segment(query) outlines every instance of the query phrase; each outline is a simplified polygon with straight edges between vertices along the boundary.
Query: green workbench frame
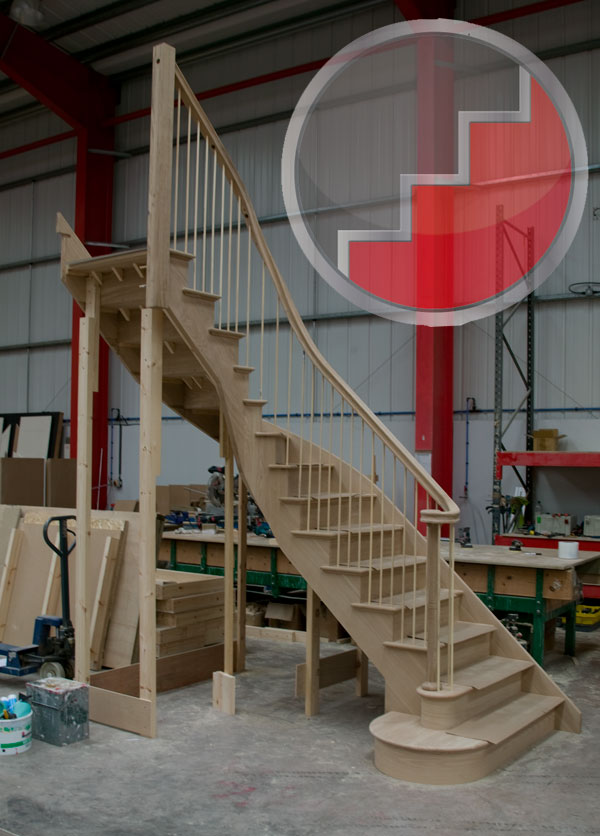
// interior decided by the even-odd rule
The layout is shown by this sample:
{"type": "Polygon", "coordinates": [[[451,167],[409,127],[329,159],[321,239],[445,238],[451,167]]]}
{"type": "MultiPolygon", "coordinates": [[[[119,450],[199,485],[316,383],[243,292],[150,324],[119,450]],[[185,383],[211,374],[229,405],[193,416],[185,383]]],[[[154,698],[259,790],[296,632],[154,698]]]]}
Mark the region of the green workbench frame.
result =
{"type": "MultiPolygon", "coordinates": [[[[269,591],[275,599],[286,590],[306,590],[307,586],[306,582],[302,576],[283,573],[278,573],[277,567],[278,547],[270,547],[270,572],[251,570],[246,571],[246,584],[253,586],[260,586],[269,591]]],[[[169,569],[221,576],[224,576],[224,567],[207,565],[207,542],[198,543],[200,554],[200,564],[194,564],[185,563],[177,561],[177,540],[171,540],[169,569]]],[[[237,583],[237,545],[234,545],[234,582],[237,583]]]]}
{"type": "Polygon", "coordinates": [[[530,647],[530,652],[535,661],[542,666],[544,657],[545,625],[547,621],[559,617],[565,616],[565,638],[564,653],[572,656],[575,655],[576,615],[576,601],[565,602],[553,609],[548,599],[543,598],[544,569],[536,568],[536,592],[535,597],[512,596],[494,593],[496,567],[488,564],[487,581],[487,593],[475,593],[492,611],[499,610],[532,616],[533,626],[530,647]]]}

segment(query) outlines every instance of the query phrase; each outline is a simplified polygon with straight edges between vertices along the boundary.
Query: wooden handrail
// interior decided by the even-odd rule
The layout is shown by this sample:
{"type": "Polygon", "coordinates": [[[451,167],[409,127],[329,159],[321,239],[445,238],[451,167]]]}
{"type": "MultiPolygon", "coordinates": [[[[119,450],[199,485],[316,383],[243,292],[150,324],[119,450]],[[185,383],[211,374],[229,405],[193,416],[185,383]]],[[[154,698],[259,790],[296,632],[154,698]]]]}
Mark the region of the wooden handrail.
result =
{"type": "MultiPolygon", "coordinates": [[[[327,362],[315,345],[299,314],[265,240],[250,198],[230,156],[188,83],[179,68],[175,64],[175,80],[183,102],[194,114],[202,128],[203,134],[217,154],[228,175],[230,184],[242,204],[242,210],[256,247],[268,270],[289,322],[308,357],[321,374],[334,386],[345,402],[363,419],[365,423],[410,472],[418,483],[441,509],[435,511],[435,520],[449,523],[457,521],[461,513],[458,506],[419,463],[411,455],[385,425],[327,362]]],[[[163,44],[157,50],[172,50],[173,48],[163,44]]],[[[434,513],[430,510],[421,514],[421,520],[426,521],[424,515],[434,513]]]]}

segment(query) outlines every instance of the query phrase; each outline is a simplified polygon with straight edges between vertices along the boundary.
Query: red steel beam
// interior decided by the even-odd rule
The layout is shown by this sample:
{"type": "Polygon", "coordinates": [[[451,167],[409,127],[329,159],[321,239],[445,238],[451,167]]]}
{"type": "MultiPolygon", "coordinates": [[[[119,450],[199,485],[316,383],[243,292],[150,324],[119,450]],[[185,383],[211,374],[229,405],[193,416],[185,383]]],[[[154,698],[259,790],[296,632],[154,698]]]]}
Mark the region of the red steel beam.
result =
{"type": "Polygon", "coordinates": [[[484,26],[492,25],[498,23],[504,22],[534,14],[567,6],[582,2],[584,0],[540,0],[540,1],[517,7],[509,10],[471,19],[469,22],[484,26]]]}
{"type": "MultiPolygon", "coordinates": [[[[83,240],[111,241],[112,219],[113,158],[109,155],[91,154],[89,148],[111,151],[114,147],[114,129],[105,123],[114,115],[117,94],[107,78],[82,64],[38,35],[0,14],[0,69],[73,128],[78,141],[77,149],[75,227],[77,235],[83,240]]],[[[98,392],[94,394],[92,484],[101,486],[93,491],[93,507],[105,508],[106,504],[108,421],[108,348],[102,340],[100,347],[98,392]]],[[[77,440],[77,385],[80,309],[74,303],[71,360],[71,456],[76,456],[77,440]]],[[[54,138],[22,146],[23,151],[72,136],[72,131],[54,138]]],[[[93,254],[111,250],[95,248],[93,254]]]]}

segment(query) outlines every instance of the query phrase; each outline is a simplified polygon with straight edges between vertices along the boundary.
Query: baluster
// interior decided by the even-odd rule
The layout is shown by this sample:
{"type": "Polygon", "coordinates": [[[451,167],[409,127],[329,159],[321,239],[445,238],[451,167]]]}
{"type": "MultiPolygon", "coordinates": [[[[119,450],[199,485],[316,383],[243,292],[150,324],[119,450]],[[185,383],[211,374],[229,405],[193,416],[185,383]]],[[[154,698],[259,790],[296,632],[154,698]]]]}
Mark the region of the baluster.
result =
{"type": "MultiPolygon", "coordinates": [[[[313,439],[314,408],[315,374],[315,367],[310,359],[311,371],[311,388],[309,430],[309,451],[308,474],[307,509],[307,531],[310,527],[310,515],[311,505],[313,458],[313,447],[312,443],[313,439]]],[[[319,477],[320,480],[320,472],[319,477]]]]}
{"type": "MultiPolygon", "coordinates": [[[[450,690],[453,690],[454,678],[454,604],[455,582],[455,552],[454,548],[455,528],[454,524],[450,524],[449,529],[449,611],[447,654],[447,677],[450,690]]],[[[440,668],[440,662],[438,658],[438,671],[440,668]]]]}
{"type": "Polygon", "coordinates": [[[327,517],[327,528],[331,529],[331,511],[332,489],[332,472],[333,436],[333,418],[334,396],[334,389],[333,384],[331,384],[330,393],[330,413],[329,436],[328,453],[329,451],[328,464],[328,477],[327,481],[328,485],[327,494],[328,494],[327,517]]]}
{"type": "MultiPolygon", "coordinates": [[[[347,549],[347,565],[349,566],[351,562],[351,544],[352,510],[353,463],[354,424],[354,408],[350,406],[351,413],[350,416],[350,447],[348,481],[348,526],[347,549]]],[[[360,530],[358,533],[358,554],[360,563],[360,530]]],[[[340,489],[340,497],[339,501],[341,506],[342,501],[340,489]]]]}
{"type": "Polygon", "coordinates": [[[211,273],[210,288],[210,292],[214,294],[214,276],[215,244],[215,226],[216,204],[217,178],[217,154],[216,149],[213,148],[213,160],[212,183],[211,221],[211,242],[210,269],[211,273]]]}
{"type": "Polygon", "coordinates": [[[220,294],[218,326],[220,330],[222,326],[223,298],[223,273],[224,251],[224,240],[225,184],[225,166],[223,165],[221,169],[222,174],[221,181],[221,207],[220,230],[219,274],[219,296],[220,294]]]}
{"type": "MultiPolygon", "coordinates": [[[[416,572],[417,550],[417,542],[418,530],[417,526],[418,522],[418,484],[415,476],[413,478],[413,484],[414,506],[413,512],[415,529],[414,534],[413,563],[413,598],[412,621],[412,632],[413,638],[416,634],[416,572]]],[[[425,626],[425,633],[426,631],[426,624],[425,626]]]]}
{"type": "Polygon", "coordinates": [[[290,442],[291,422],[291,392],[292,370],[293,344],[293,330],[290,323],[289,328],[289,342],[288,365],[288,379],[287,402],[287,431],[288,433],[286,441],[286,465],[289,465],[290,442]]]}
{"type": "Polygon", "coordinates": [[[302,483],[303,445],[304,423],[304,407],[305,385],[305,353],[302,348],[301,360],[302,364],[301,377],[301,388],[300,411],[300,439],[299,462],[298,471],[299,475],[298,484],[298,497],[300,497],[302,492],[302,483]]]}
{"type": "Polygon", "coordinates": [[[203,277],[202,284],[202,289],[204,293],[207,289],[206,272],[206,249],[207,227],[208,184],[209,168],[209,146],[208,137],[205,140],[205,164],[203,190],[203,225],[202,248],[202,273],[203,277]]]}
{"type": "Polygon", "coordinates": [[[381,507],[380,522],[381,526],[380,539],[380,592],[379,590],[380,602],[383,598],[383,572],[384,550],[384,545],[385,533],[383,528],[385,519],[384,517],[385,501],[385,448],[382,440],[382,455],[380,499],[381,507]]]}
{"type": "Polygon", "coordinates": [[[239,303],[240,281],[240,262],[241,240],[241,202],[238,196],[237,201],[238,210],[237,215],[236,255],[236,283],[235,306],[235,332],[238,332],[239,328],[239,303]]]}
{"type": "Polygon", "coordinates": [[[231,330],[231,287],[232,269],[231,265],[232,259],[232,230],[233,208],[233,186],[229,183],[229,210],[228,233],[228,248],[227,271],[227,330],[231,330]]]}
{"type": "Polygon", "coordinates": [[[345,402],[342,396],[340,411],[340,433],[339,456],[339,480],[337,493],[338,495],[338,512],[337,533],[336,566],[340,567],[341,533],[341,500],[342,484],[343,462],[343,446],[344,424],[344,404],[345,402]]]}
{"type": "Polygon", "coordinates": [[[201,138],[200,125],[196,121],[196,149],[195,172],[194,203],[194,218],[193,243],[194,265],[194,289],[198,290],[198,253],[197,249],[198,237],[198,222],[199,200],[199,180],[200,150],[201,138]]]}
{"type": "Polygon", "coordinates": [[[404,525],[402,535],[402,566],[401,570],[402,576],[402,587],[403,605],[401,613],[401,639],[405,640],[406,635],[405,626],[406,594],[406,561],[407,557],[406,548],[407,505],[407,492],[408,488],[407,481],[407,471],[406,466],[402,463],[403,475],[403,515],[404,525]]]}
{"type": "MultiPolygon", "coordinates": [[[[321,374],[320,411],[319,445],[319,472],[321,474],[323,462],[322,456],[323,452],[323,432],[324,410],[324,391],[325,379],[322,373],[321,374]]],[[[321,477],[319,483],[317,506],[317,528],[321,529],[321,477]]]]}
{"type": "Polygon", "coordinates": [[[248,269],[247,294],[246,305],[246,366],[250,366],[250,307],[251,285],[251,258],[252,254],[251,249],[252,239],[250,227],[247,224],[248,242],[248,249],[247,253],[248,269]]]}
{"type": "Polygon", "coordinates": [[[278,398],[279,386],[279,334],[280,306],[279,297],[276,295],[276,313],[275,336],[275,369],[274,392],[273,400],[274,399],[274,423],[277,427],[278,398]]]}
{"type": "Polygon", "coordinates": [[[178,89],[177,102],[176,140],[175,149],[174,199],[173,222],[173,249],[177,248],[178,209],[179,172],[180,129],[181,115],[181,91],[178,89]]]}
{"type": "Polygon", "coordinates": [[[359,497],[358,516],[358,554],[362,556],[362,514],[363,500],[362,502],[364,480],[363,479],[364,441],[364,419],[361,418],[360,440],[359,459],[359,488],[358,493],[359,497]]]}
{"type": "Polygon", "coordinates": [[[191,145],[191,128],[192,112],[188,107],[187,149],[186,147],[186,184],[185,207],[184,247],[184,252],[188,252],[189,218],[190,183],[191,145]]]}
{"type": "Polygon", "coordinates": [[[263,262],[262,267],[261,298],[260,334],[260,347],[259,370],[259,397],[263,399],[264,364],[264,322],[265,318],[264,314],[265,308],[265,266],[263,262]]]}

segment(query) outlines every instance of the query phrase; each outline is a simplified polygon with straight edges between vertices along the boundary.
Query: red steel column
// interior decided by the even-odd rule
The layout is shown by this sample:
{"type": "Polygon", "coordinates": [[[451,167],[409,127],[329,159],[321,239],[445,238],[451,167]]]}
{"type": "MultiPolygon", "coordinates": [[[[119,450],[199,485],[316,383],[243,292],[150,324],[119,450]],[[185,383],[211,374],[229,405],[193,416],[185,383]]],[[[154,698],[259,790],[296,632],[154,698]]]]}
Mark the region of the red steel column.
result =
{"type": "MultiPolygon", "coordinates": [[[[105,124],[114,116],[116,95],[107,78],[83,65],[33,32],[19,25],[0,13],[0,70],[11,78],[75,129],[78,141],[75,228],[77,235],[84,241],[92,240],[106,242],[111,241],[112,208],[113,158],[109,155],[91,154],[90,149],[113,150],[113,129],[105,124]]],[[[108,348],[102,342],[99,359],[99,390],[94,398],[93,485],[107,485],[108,399],[108,348]]],[[[77,433],[77,365],[80,310],[75,304],[73,310],[71,400],[71,457],[76,455],[77,433]]],[[[106,487],[92,491],[93,507],[105,508],[106,503],[106,487]]],[[[110,250],[90,247],[94,256],[110,250]]]]}
{"type": "MultiPolygon", "coordinates": [[[[420,460],[439,484],[451,495],[452,490],[453,439],[453,327],[416,327],[415,411],[415,450],[420,460]]],[[[418,47],[417,115],[418,123],[418,170],[423,173],[455,171],[454,138],[453,53],[451,45],[434,38],[421,38],[418,47]]],[[[448,193],[442,188],[436,188],[434,211],[440,218],[437,227],[448,232],[452,217],[452,206],[447,204],[448,193]]],[[[445,283],[454,281],[453,254],[447,251],[441,252],[435,250],[433,256],[436,262],[435,267],[445,283]]],[[[426,500],[419,496],[419,511],[426,500]]],[[[432,259],[431,251],[423,256],[432,259]]]]}

